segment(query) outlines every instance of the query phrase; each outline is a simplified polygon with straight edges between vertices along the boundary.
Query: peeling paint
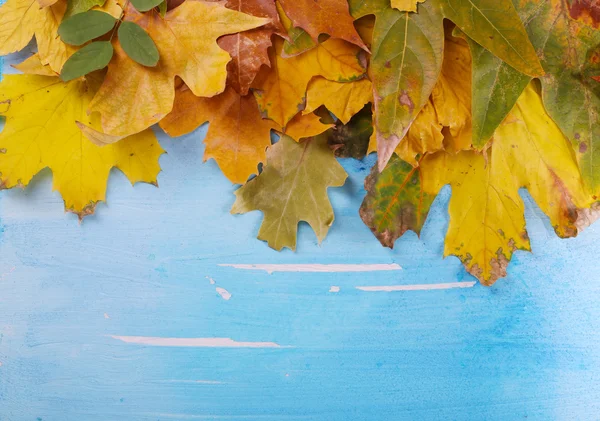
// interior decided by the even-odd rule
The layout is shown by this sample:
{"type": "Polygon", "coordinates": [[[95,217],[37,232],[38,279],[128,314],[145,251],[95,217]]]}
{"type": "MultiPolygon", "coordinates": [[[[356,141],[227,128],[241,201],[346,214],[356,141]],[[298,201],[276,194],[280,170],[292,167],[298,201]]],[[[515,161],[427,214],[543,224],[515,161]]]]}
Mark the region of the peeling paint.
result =
{"type": "Polygon", "coordinates": [[[456,288],[469,288],[474,286],[477,282],[473,281],[471,282],[455,282],[432,284],[424,284],[402,285],[373,286],[357,286],[356,289],[364,291],[375,292],[409,291],[420,290],[440,290],[456,288]]]}
{"type": "Polygon", "coordinates": [[[364,272],[387,271],[393,271],[402,269],[401,265],[395,264],[219,264],[219,266],[228,267],[245,270],[263,270],[270,274],[277,272],[327,272],[331,273],[340,272],[364,272]]]}
{"type": "Polygon", "coordinates": [[[220,287],[216,287],[216,292],[226,301],[230,299],[232,295],[225,289],[220,287]]]}
{"type": "Polygon", "coordinates": [[[273,342],[239,342],[229,338],[181,338],[159,337],[131,336],[110,335],[111,338],[117,340],[127,343],[132,344],[163,347],[196,347],[219,348],[288,348],[288,346],[282,346],[273,342]]]}

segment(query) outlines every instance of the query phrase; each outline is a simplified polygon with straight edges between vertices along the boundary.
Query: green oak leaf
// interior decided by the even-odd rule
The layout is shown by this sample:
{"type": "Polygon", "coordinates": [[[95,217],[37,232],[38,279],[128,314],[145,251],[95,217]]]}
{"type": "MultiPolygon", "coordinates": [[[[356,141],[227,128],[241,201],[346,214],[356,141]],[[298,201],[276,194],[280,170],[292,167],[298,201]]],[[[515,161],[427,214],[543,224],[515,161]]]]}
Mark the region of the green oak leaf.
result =
{"type": "Polygon", "coordinates": [[[285,246],[295,251],[298,225],[300,221],[305,221],[311,226],[320,242],[324,239],[334,219],[334,213],[327,194],[328,187],[338,187],[343,185],[348,175],[337,161],[327,143],[327,134],[321,135],[298,142],[287,136],[283,135],[277,143],[267,150],[267,162],[261,174],[240,188],[235,192],[236,200],[231,210],[233,214],[246,213],[255,210],[263,211],[264,218],[258,233],[258,238],[267,242],[270,247],[281,251],[285,246]]]}

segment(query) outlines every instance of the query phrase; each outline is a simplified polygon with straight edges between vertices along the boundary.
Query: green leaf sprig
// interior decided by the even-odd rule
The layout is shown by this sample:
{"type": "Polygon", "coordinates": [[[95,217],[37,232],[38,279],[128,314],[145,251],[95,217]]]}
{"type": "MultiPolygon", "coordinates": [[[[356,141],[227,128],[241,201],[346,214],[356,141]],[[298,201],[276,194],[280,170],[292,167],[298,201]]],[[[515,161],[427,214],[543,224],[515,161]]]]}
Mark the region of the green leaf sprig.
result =
{"type": "MultiPolygon", "coordinates": [[[[89,43],[74,53],[65,63],[60,75],[61,79],[66,82],[86,75],[94,71],[102,69],[108,65],[114,53],[111,41],[116,29],[121,46],[127,55],[133,60],[143,66],[152,67],[156,66],[160,58],[158,50],[154,42],[147,32],[136,23],[122,20],[123,13],[118,20],[108,13],[97,10],[89,10],[73,15],[63,20],[58,29],[58,33],[64,43],[79,46],[89,43]],[[109,40],[95,40],[111,32],[109,40]]],[[[149,0],[136,0],[131,3],[140,11],[147,11],[162,5],[164,1],[149,0]]],[[[163,6],[159,11],[163,17],[163,12],[167,8],[163,6]]]]}

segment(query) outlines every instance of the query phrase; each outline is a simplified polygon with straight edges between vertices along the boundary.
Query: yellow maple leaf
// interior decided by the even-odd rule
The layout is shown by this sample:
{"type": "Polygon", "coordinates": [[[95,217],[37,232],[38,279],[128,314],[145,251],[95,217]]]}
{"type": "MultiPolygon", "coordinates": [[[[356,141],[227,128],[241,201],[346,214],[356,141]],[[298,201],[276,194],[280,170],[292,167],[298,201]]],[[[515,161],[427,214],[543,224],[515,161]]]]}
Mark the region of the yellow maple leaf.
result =
{"type": "Polygon", "coordinates": [[[266,160],[266,148],[271,145],[270,132],[277,125],[269,120],[262,120],[253,95],[240,96],[233,88],[229,87],[223,93],[211,98],[196,97],[190,90],[178,91],[176,96],[175,105],[172,112],[158,124],[171,136],[178,136],[188,133],[208,121],[209,125],[205,140],[206,147],[203,160],[214,159],[225,176],[234,183],[244,184],[251,175],[258,174],[258,165],[266,160]]]}
{"type": "Polygon", "coordinates": [[[220,36],[259,27],[269,22],[267,18],[259,18],[225,8],[222,4],[197,1],[188,1],[167,13],[163,19],[158,13],[139,13],[131,6],[127,9],[125,20],[132,21],[144,28],[155,42],[160,54],[160,61],[155,68],[146,67],[135,62],[126,55],[117,41],[113,41],[115,52],[103,84],[90,105],[90,110],[100,112],[104,131],[113,135],[129,135],[140,131],[159,121],[172,110],[175,96],[174,78],[179,76],[196,96],[211,97],[224,91],[227,76],[226,66],[232,57],[218,46],[216,40],[220,36]]]}
{"type": "Polygon", "coordinates": [[[422,3],[426,0],[391,0],[391,5],[392,7],[404,12],[417,12],[417,5],[418,3],[422,3]]]}
{"type": "Polygon", "coordinates": [[[285,126],[296,114],[304,108],[307,87],[311,79],[315,76],[321,76],[328,80],[341,82],[352,81],[360,78],[365,74],[365,69],[359,57],[361,49],[342,40],[336,39],[329,39],[316,47],[299,55],[287,58],[281,57],[283,40],[276,39],[270,53],[271,67],[265,75],[259,80],[254,92],[259,106],[264,116],[273,120],[281,126],[285,126]]]}
{"type": "Polygon", "coordinates": [[[34,175],[46,167],[53,171],[53,189],[58,190],[63,197],[66,209],[77,214],[80,218],[93,212],[98,201],[104,201],[108,176],[112,167],[118,167],[133,183],[141,181],[155,184],[159,169],[158,158],[164,152],[152,131],[148,130],[109,146],[99,147],[87,140],[75,122],[81,121],[99,130],[99,123],[96,117],[87,115],[86,110],[95,90],[92,81],[76,80],[65,84],[57,77],[34,75],[5,75],[0,85],[0,114],[7,118],[6,126],[0,135],[0,183],[3,188],[22,187],[28,184],[34,175]]]}
{"type": "Polygon", "coordinates": [[[306,107],[302,113],[308,114],[312,112],[322,105],[323,105],[332,113],[345,124],[368,103],[372,101],[373,95],[371,82],[367,79],[361,79],[357,81],[344,83],[330,81],[321,77],[317,77],[312,80],[309,85],[306,96],[306,107]]]}
{"type": "Polygon", "coordinates": [[[507,118],[495,132],[492,144],[485,156],[474,151],[463,151],[456,154],[442,151],[425,157],[421,164],[421,175],[423,182],[423,190],[435,195],[441,187],[449,183],[452,187],[452,196],[449,206],[450,221],[445,243],[445,255],[457,255],[464,264],[467,270],[487,286],[506,274],[506,267],[514,250],[530,250],[529,238],[525,229],[524,206],[518,192],[521,187],[526,187],[543,212],[547,214],[557,233],[562,236],[577,235],[578,209],[590,207],[592,200],[586,193],[575,158],[568,142],[560,130],[546,113],[539,94],[531,83],[526,89],[507,118]]]}

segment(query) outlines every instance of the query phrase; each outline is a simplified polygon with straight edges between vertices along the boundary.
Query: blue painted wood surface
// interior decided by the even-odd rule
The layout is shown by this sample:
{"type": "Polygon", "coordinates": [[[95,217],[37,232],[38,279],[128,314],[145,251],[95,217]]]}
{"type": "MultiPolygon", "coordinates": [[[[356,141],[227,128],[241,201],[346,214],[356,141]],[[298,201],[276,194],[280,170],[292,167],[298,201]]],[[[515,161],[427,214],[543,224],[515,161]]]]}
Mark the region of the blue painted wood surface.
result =
{"type": "Polygon", "coordinates": [[[117,169],[111,173],[107,205],[98,206],[97,213],[79,225],[74,215],[64,215],[61,197],[51,191],[51,172],[41,173],[25,191],[3,191],[0,200],[0,421],[312,420],[321,421],[374,420],[600,420],[600,277],[599,273],[600,225],[594,225],[576,239],[557,240],[547,220],[524,192],[533,254],[517,252],[510,266],[510,276],[493,286],[419,291],[367,292],[356,286],[432,284],[473,281],[455,258],[441,259],[449,188],[437,198],[420,240],[412,232],[397,242],[394,251],[382,248],[356,214],[363,195],[363,180],[374,160],[342,161],[350,176],[344,188],[329,190],[337,218],[326,240],[320,247],[308,226],[300,226],[298,252],[275,252],[255,238],[262,214],[230,216],[234,187],[222,176],[213,160],[202,165],[202,131],[177,139],[159,138],[168,155],[161,157],[160,189],[145,184],[132,187],[117,169]],[[218,266],[222,264],[283,264],[287,263],[400,264],[403,270],[359,273],[269,273],[218,266]],[[267,342],[281,345],[275,348],[155,346],[125,342],[115,336],[171,338],[228,338],[240,342],[267,342]],[[232,295],[226,301],[216,288],[222,288],[232,295]]]}

